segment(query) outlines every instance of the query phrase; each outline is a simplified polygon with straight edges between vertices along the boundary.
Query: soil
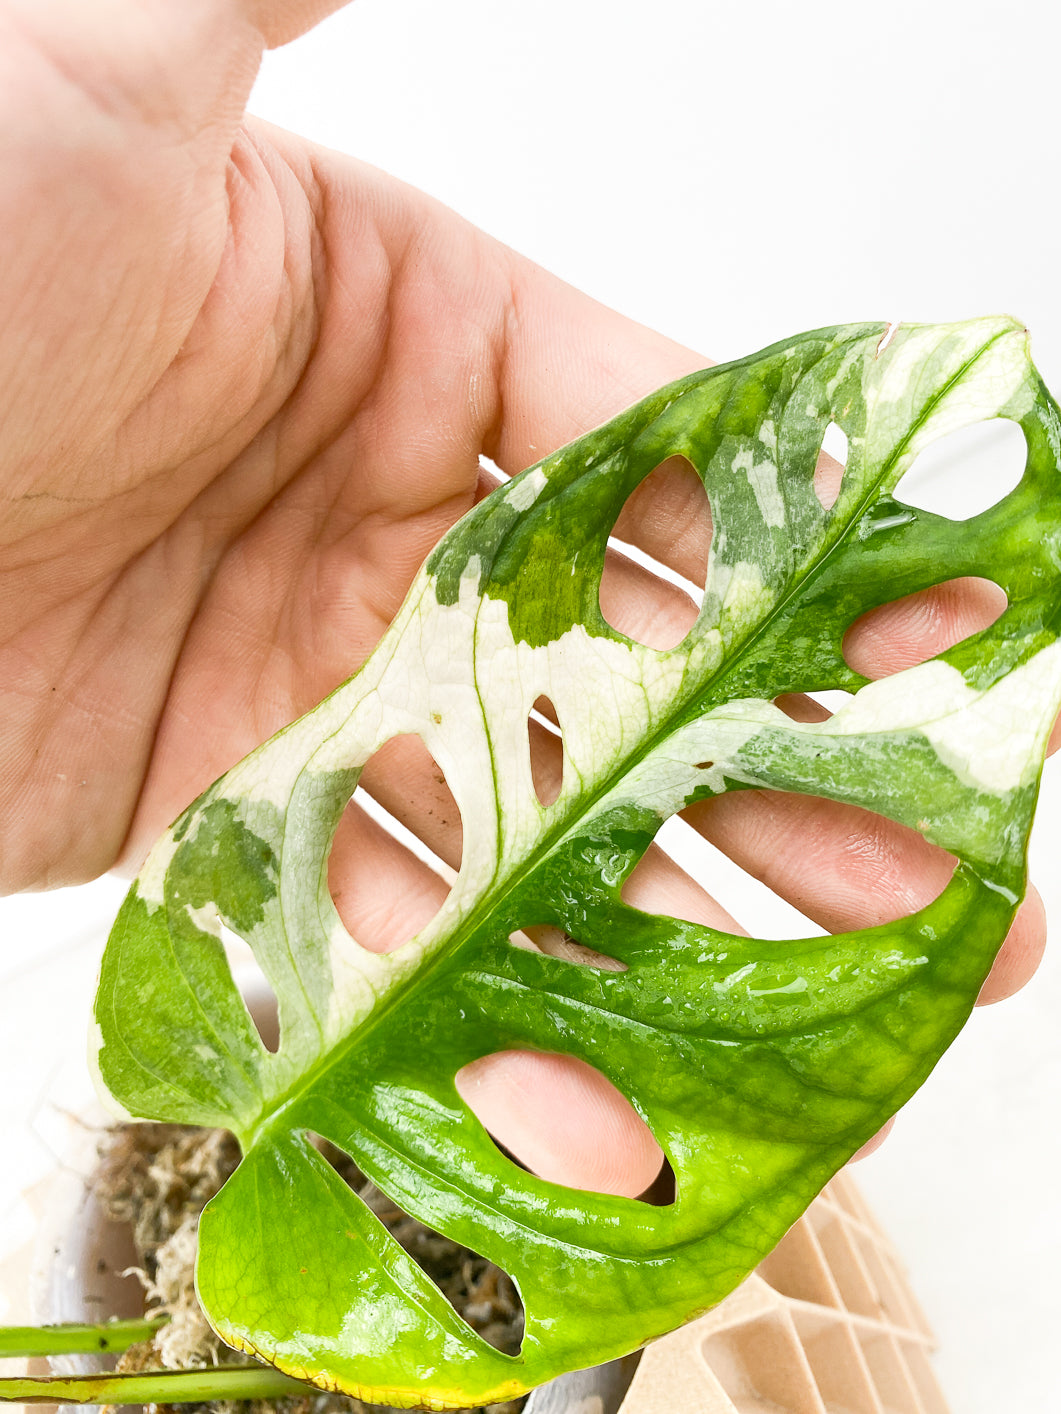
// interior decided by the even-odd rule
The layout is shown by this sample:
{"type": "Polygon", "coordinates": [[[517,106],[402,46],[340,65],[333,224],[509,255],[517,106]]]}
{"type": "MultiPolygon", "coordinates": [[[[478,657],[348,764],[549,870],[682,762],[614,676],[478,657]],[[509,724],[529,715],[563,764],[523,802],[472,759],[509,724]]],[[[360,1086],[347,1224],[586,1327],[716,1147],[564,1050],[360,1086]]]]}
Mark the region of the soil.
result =
{"type": "MultiPolygon", "coordinates": [[[[109,1217],[132,1228],[147,1312],[165,1312],[170,1318],[152,1340],[133,1347],[123,1356],[118,1369],[201,1368],[217,1364],[246,1363],[248,1356],[230,1349],[210,1329],[194,1295],[193,1276],[197,1226],[200,1211],[236,1168],[240,1155],[235,1139],[225,1131],[156,1124],[131,1124],[111,1130],[103,1144],[95,1186],[97,1197],[109,1217]]],[[[491,1344],[508,1354],[518,1354],[523,1333],[523,1309],[511,1278],[487,1260],[421,1224],[401,1210],[362,1174],[345,1154],[326,1145],[324,1155],[432,1279],[466,1322],[491,1344]]],[[[370,1405],[356,1399],[323,1392],[279,1401],[148,1407],[153,1411],[207,1411],[214,1414],[318,1414],[399,1414],[389,1406],[370,1405]]],[[[517,1414],[527,1401],[520,1399],[485,1406],[480,1414],[517,1414]]]]}

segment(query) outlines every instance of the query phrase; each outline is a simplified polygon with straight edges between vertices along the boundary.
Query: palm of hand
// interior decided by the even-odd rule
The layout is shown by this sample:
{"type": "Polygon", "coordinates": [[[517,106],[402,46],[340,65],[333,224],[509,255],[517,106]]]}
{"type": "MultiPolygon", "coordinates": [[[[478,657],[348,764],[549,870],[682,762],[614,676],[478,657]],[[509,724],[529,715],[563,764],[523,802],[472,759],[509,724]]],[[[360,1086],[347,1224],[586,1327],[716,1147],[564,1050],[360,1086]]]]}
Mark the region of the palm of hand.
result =
{"type": "MultiPolygon", "coordinates": [[[[14,456],[3,470],[12,506],[7,521],[5,647],[7,819],[16,825],[4,853],[7,886],[88,876],[112,864],[130,826],[145,772],[148,780],[127,854],[133,858],[188,798],[264,736],[308,706],[356,668],[391,617],[422,557],[476,495],[480,448],[498,449],[500,382],[510,277],[507,254],[417,194],[280,134],[231,129],[175,145],[167,127],[146,128],[134,112],[115,134],[107,96],[87,81],[73,99],[85,151],[49,151],[19,244],[21,288],[44,293],[26,313],[27,337],[6,339],[14,456]],[[74,171],[86,200],[76,228],[68,221],[74,171]]],[[[196,131],[203,108],[240,108],[247,67],[234,52],[219,92],[187,93],[177,120],[196,131]]],[[[45,114],[65,100],[66,79],[41,63],[19,105],[45,114]]],[[[26,41],[35,55],[47,39],[26,41]]]]}
{"type": "MultiPolygon", "coordinates": [[[[0,220],[4,447],[0,455],[0,492],[9,504],[0,540],[0,887],[66,883],[140,857],[158,830],[214,776],[357,669],[390,620],[425,554],[481,490],[480,453],[512,473],[702,360],[580,297],[416,192],[355,163],[239,119],[262,43],[256,30],[209,5],[93,37],[91,19],[10,3],[1,15],[16,147],[0,220]]],[[[907,911],[943,886],[948,867],[934,852],[838,806],[742,797],[700,814],[699,827],[829,928],[856,926],[907,911]],[[804,893],[807,853],[821,856],[815,896],[804,893]],[[801,859],[778,847],[801,824],[801,859]]],[[[520,1087],[527,1134],[544,1110],[563,1156],[554,1176],[637,1192],[659,1158],[620,1101],[556,1058],[536,1057],[484,1074],[482,1108],[495,1107],[499,1137],[522,1146],[501,1113],[520,1087]],[[609,1152],[582,1118],[591,1108],[620,1145],[609,1152]],[[556,1095],[572,1119],[569,1139],[558,1133],[556,1095]]],[[[433,903],[435,884],[362,821],[339,847],[364,882],[392,879],[399,907],[354,886],[347,922],[394,944],[433,903]]],[[[881,669],[933,653],[994,615],[989,597],[944,592],[863,635],[881,669]]],[[[702,552],[706,526],[681,526],[689,482],[675,471],[630,530],[644,548],[686,571],[702,552]]],[[[1041,950],[1042,914],[1033,904],[1001,956],[995,991],[1019,985],[1041,950]]],[[[645,887],[662,908],[682,893],[686,908],[711,923],[728,921],[714,902],[659,860],[645,887]]],[[[619,616],[684,612],[628,569],[621,577],[619,616]]],[[[431,841],[455,858],[459,831],[431,841]]]]}

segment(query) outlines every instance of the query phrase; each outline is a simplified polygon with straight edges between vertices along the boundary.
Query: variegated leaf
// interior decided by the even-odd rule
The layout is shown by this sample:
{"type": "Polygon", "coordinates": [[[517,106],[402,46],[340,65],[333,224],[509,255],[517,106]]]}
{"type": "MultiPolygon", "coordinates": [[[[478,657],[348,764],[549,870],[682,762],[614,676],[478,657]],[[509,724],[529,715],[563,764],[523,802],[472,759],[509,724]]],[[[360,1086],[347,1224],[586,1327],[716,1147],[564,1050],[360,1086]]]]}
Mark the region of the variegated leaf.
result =
{"type": "Polygon", "coordinates": [[[96,1009],[99,1071],[112,1096],[135,1115],[230,1127],[246,1157],[202,1219],[198,1287],[207,1314],[228,1341],[322,1385],[437,1410],[500,1399],[563,1370],[623,1353],[718,1301],[756,1264],[836,1170],[920,1084],[965,1020],[1025,887],[1025,849],[1045,743],[1061,695],[1059,415],[1029,362],[1023,329],[997,318],[948,327],[901,327],[881,352],[878,325],[821,330],[675,383],[501,487],[452,530],[429,559],[390,630],[357,676],[213,785],[160,841],[130,893],[108,945],[96,1009]],[[831,938],[763,942],[637,911],[621,899],[622,886],[664,820],[694,801],[749,786],[849,801],[916,829],[959,859],[951,883],[933,904],[899,922],[831,938]],[[632,1101],[662,1145],[676,1176],[676,1200],[668,1207],[562,1188],[524,1172],[497,1148],[456,1092],[454,1074],[471,1060],[514,1047],[573,1055],[597,1068],[632,1101]],[[444,771],[465,823],[462,867],[444,908],[419,935],[391,955],[370,954],[346,933],[327,889],[331,837],[366,760],[390,738],[415,732],[444,771]],[[660,652],[625,639],[601,617],[599,590],[608,535],[631,490],[672,454],[686,456],[704,480],[715,525],[702,614],[677,648],[660,652]],[[319,1154],[312,1135],[328,1137],[414,1216],[496,1261],[517,1280],[528,1318],[521,1355],[503,1356],[477,1337],[319,1154]],[[864,611],[957,575],[983,575],[1003,585],[1010,606],[994,626],[924,665],[868,685],[843,660],[842,635],[864,611]],[[1025,478],[992,509],[961,524],[902,505],[892,494],[920,449],[949,430],[997,416],[1018,421],[1029,445],[1025,478]],[[279,1000],[281,1043],[275,1055],[264,1049],[224,961],[220,924],[247,939],[279,1000]],[[563,785],[555,804],[541,805],[531,777],[527,716],[541,694],[554,703],[564,745],[563,785]],[[610,972],[514,947],[510,935],[528,925],[551,925],[626,967],[610,972]],[[812,480],[823,434],[831,420],[847,433],[850,455],[837,503],[823,509],[812,480]],[[772,704],[782,692],[849,688],[851,701],[824,724],[795,723],[772,704]]]}

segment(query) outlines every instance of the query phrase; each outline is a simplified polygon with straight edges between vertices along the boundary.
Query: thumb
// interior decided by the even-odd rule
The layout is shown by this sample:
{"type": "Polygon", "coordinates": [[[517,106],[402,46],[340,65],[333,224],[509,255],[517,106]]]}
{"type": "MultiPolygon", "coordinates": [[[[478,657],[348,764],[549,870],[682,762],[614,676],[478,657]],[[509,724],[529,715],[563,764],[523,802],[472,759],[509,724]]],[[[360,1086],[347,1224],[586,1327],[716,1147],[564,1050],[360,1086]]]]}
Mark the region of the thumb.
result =
{"type": "Polygon", "coordinates": [[[348,0],[246,0],[245,11],[270,49],[289,42],[312,28],[328,15],[344,7],[348,0]]]}

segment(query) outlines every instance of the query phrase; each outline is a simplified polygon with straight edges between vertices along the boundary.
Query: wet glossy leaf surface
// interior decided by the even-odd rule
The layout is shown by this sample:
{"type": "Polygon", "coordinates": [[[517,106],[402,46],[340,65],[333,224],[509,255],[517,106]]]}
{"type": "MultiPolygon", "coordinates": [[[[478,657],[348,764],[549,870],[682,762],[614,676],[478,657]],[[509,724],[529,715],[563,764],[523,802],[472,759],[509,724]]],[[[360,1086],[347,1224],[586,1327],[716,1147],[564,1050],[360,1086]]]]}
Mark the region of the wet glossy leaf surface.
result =
{"type": "Polygon", "coordinates": [[[198,1282],[204,1308],[225,1339],[298,1375],[386,1402],[446,1408],[498,1400],[568,1369],[622,1354],[720,1300],[759,1261],[836,1170],[920,1084],[966,1018],[1024,889],[1025,851],[1046,737],[1059,703],[1061,518],[1058,413],[1028,360],[1024,330],[1004,319],[941,327],[903,326],[878,356],[881,326],[821,330],[670,386],[500,488],[451,531],[429,560],[389,632],[357,677],[214,784],[156,847],[113,929],[97,1003],[99,1073],[115,1098],[135,1115],[231,1128],[246,1156],[202,1218],[198,1282]],[[622,886],[664,820],[690,803],[748,787],[797,792],[856,804],[915,829],[959,859],[951,882],[935,903],[899,922],[836,937],[764,942],[638,911],[621,901],[622,886]],[[496,1147],[457,1093],[453,1076],[472,1060],[513,1047],[575,1055],[603,1072],[648,1122],[676,1174],[676,1201],[664,1207],[558,1187],[525,1173],[496,1147]],[[345,932],[328,891],[327,849],[362,765],[390,738],[415,732],[444,772],[465,824],[462,868],[435,920],[396,953],[371,954],[345,932]],[[714,526],[703,608],[687,638],[666,652],[630,642],[602,618],[600,588],[607,538],[632,489],[670,456],[684,456],[704,481],[714,526]],[[323,1135],[409,1213],[512,1274],[527,1312],[522,1352],[504,1356],[475,1335],[313,1145],[323,1135]],[[925,664],[870,685],[844,663],[842,637],[859,615],[918,589],[966,574],[1000,583],[1010,606],[992,627],[925,664]],[[993,508],[961,523],[902,505],[892,493],[922,446],[968,423],[998,416],[1018,422],[1029,447],[1024,479],[993,508]],[[247,940],[279,1002],[280,1048],[266,1050],[231,979],[219,938],[222,923],[247,940]],[[552,705],[563,740],[563,784],[548,806],[536,791],[527,751],[528,714],[543,696],[552,705]],[[551,925],[626,968],[610,972],[514,947],[509,936],[526,925],[551,925]],[[838,688],[855,694],[827,723],[795,723],[772,704],[778,694],[838,688]],[[814,465],[830,423],[847,436],[847,470],[829,510],[814,491],[814,465]]]}

